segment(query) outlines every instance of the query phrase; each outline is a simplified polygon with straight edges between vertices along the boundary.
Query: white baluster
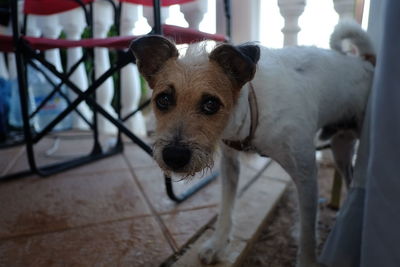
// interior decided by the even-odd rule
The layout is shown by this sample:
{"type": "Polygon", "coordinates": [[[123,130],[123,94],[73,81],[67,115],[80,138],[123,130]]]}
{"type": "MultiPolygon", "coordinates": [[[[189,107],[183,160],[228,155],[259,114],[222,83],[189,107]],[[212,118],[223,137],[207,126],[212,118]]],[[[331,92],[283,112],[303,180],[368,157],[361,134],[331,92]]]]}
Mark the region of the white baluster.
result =
{"type": "MultiPolygon", "coordinates": [[[[28,15],[30,16],[27,16],[26,31],[26,35],[35,37],[39,37],[41,34],[41,32],[37,24],[37,16],[32,15],[28,15]]],[[[15,53],[8,53],[7,55],[8,67],[8,77],[10,80],[17,79],[17,71],[16,64],[15,53]]],[[[18,3],[18,12],[19,24],[22,25],[22,19],[23,15],[22,11],[23,7],[23,3],[22,1],[18,3]]],[[[7,28],[6,34],[8,35],[12,35],[12,27],[11,22],[7,28]]]]}
{"type": "Polygon", "coordinates": [[[5,55],[4,53],[0,53],[0,78],[7,79],[9,79],[9,76],[7,68],[5,62],[5,55]]]}
{"type": "Polygon", "coordinates": [[[260,0],[245,1],[241,0],[232,0],[232,41],[235,43],[240,43],[259,40],[259,16],[260,0]]]}
{"type": "MultiPolygon", "coordinates": [[[[8,77],[12,83],[14,83],[11,89],[11,98],[9,114],[8,119],[10,124],[15,127],[22,128],[22,119],[18,89],[19,91],[18,77],[17,66],[17,62],[15,57],[15,53],[7,53],[8,69],[8,77]],[[15,103],[20,107],[13,106],[15,103]]],[[[36,19],[31,19],[28,17],[27,23],[30,22],[31,32],[32,36],[39,36],[41,31],[37,28],[36,19]]],[[[36,129],[37,125],[37,117],[34,117],[31,121],[32,124],[36,129]]],[[[12,36],[12,30],[11,25],[8,29],[8,34],[12,36]]],[[[30,96],[28,101],[31,105],[35,103],[30,102],[31,98],[30,96]]],[[[20,16],[22,16],[22,12],[18,12],[20,16]]],[[[31,94],[31,90],[28,90],[28,93],[31,94]]],[[[20,5],[19,6],[19,11],[21,10],[20,5]]],[[[21,23],[21,21],[18,22],[21,23]]]]}
{"type": "MultiPolygon", "coordinates": [[[[137,109],[138,107],[141,96],[141,85],[139,73],[136,64],[129,64],[121,70],[121,104],[122,106],[121,115],[124,116],[137,109]]],[[[125,36],[133,35],[132,33],[135,26],[135,22],[137,22],[139,18],[139,12],[140,10],[138,5],[128,3],[124,3],[122,6],[120,26],[120,35],[125,36]]],[[[142,137],[146,135],[146,125],[142,114],[140,111],[125,122],[127,127],[135,134],[142,137]]]]}
{"type": "Polygon", "coordinates": [[[216,0],[216,33],[225,35],[227,32],[227,28],[226,22],[227,24],[226,18],[224,1],[222,0],[216,0]]]}
{"type": "MultiPolygon", "coordinates": [[[[37,24],[39,27],[43,36],[43,37],[53,39],[58,39],[62,31],[62,27],[60,23],[60,19],[59,14],[52,14],[54,15],[36,16],[37,24]]],[[[45,51],[45,58],[49,63],[53,64],[58,72],[63,72],[63,69],[61,61],[60,51],[57,47],[56,49],[50,49],[45,51]]],[[[71,117],[69,114],[63,121],[58,124],[54,129],[66,129],[71,127],[71,117]]],[[[48,122],[46,118],[43,122],[45,126],[48,122]]],[[[61,90],[68,95],[69,92],[63,89],[61,90]]],[[[59,78],[52,81],[60,82],[59,78]]],[[[38,121],[41,121],[40,116],[39,114],[38,121]]],[[[66,101],[62,100],[64,104],[66,105],[66,101]]],[[[33,95],[37,94],[33,91],[33,95]]]]}
{"type": "Polygon", "coordinates": [[[185,19],[189,24],[189,28],[199,29],[199,26],[204,17],[205,14],[208,10],[208,0],[195,0],[197,1],[190,2],[180,5],[180,9],[181,11],[184,15],[185,19]]]}
{"type": "MultiPolygon", "coordinates": [[[[86,23],[83,8],[77,8],[60,14],[60,23],[63,27],[67,39],[72,40],[79,40],[86,25],[86,23]]],[[[70,80],[76,85],[83,91],[87,90],[88,84],[88,80],[85,68],[82,62],[76,69],[70,77],[70,80]]],[[[67,51],[67,69],[70,70],[73,65],[82,57],[82,47],[77,47],[75,48],[69,48],[67,51]]],[[[92,121],[92,112],[84,101],[78,105],[78,109],[80,112],[88,121],[92,121]]],[[[78,115],[74,113],[73,120],[73,127],[79,129],[89,129],[89,127],[83,119],[78,115]]],[[[69,90],[69,97],[71,101],[75,100],[77,96],[72,90],[69,90]]]]}
{"type": "MultiPolygon", "coordinates": [[[[42,33],[41,30],[39,23],[39,16],[35,15],[29,15],[27,16],[26,29],[26,35],[29,36],[36,37],[40,37],[42,33]]],[[[10,79],[17,79],[17,74],[15,57],[14,53],[9,53],[8,58],[9,67],[10,79]]],[[[20,17],[24,16],[23,15],[20,11],[19,16],[20,17]]]]}
{"type": "MultiPolygon", "coordinates": [[[[38,26],[39,26],[42,33],[44,37],[53,39],[57,39],[60,36],[62,28],[59,22],[59,18],[57,14],[53,14],[55,15],[37,16],[36,17],[38,26]]],[[[59,49],[50,49],[45,52],[45,56],[46,60],[53,64],[56,68],[58,71],[62,71],[62,67],[60,54],[59,49]]]]}
{"type": "Polygon", "coordinates": [[[26,29],[26,34],[27,36],[40,37],[41,33],[41,31],[38,20],[38,16],[36,15],[29,15],[27,16],[26,29]]]}
{"type": "MultiPolygon", "coordinates": [[[[5,53],[0,52],[0,78],[7,79],[9,78],[7,67],[5,61],[5,53]]],[[[0,26],[0,34],[6,35],[5,34],[8,28],[1,26],[0,26]]]]}
{"type": "MultiPolygon", "coordinates": [[[[16,64],[15,53],[9,53],[7,54],[8,68],[8,78],[11,80],[17,79],[17,71],[16,64]]],[[[8,26],[7,33],[8,35],[12,35],[12,32],[11,25],[8,26]]],[[[36,25],[36,21],[34,20],[32,21],[32,25],[36,25]]],[[[28,21],[26,22],[30,22],[28,17],[28,21]]]]}
{"type": "Polygon", "coordinates": [[[285,18],[285,24],[283,29],[281,30],[284,35],[284,46],[291,45],[297,45],[297,38],[298,34],[301,29],[298,24],[298,20],[301,14],[303,13],[306,2],[305,0],[278,0],[278,7],[279,5],[281,15],[285,18]]]}
{"type": "MultiPolygon", "coordinates": [[[[111,5],[105,1],[95,1],[93,5],[94,16],[93,23],[93,33],[95,38],[105,38],[113,22],[113,10],[111,5]]],[[[114,87],[112,78],[110,76],[96,91],[96,96],[98,104],[114,117],[118,117],[111,104],[114,93],[114,87]]],[[[106,48],[94,48],[95,62],[95,77],[97,78],[101,76],[104,72],[110,68],[110,63],[108,49],[106,48]]],[[[101,115],[98,115],[98,122],[100,133],[114,134],[118,131],[115,126],[101,115]]]]}
{"type": "Polygon", "coordinates": [[[8,72],[9,78],[10,80],[17,79],[17,73],[16,64],[15,53],[8,53],[7,57],[8,63],[8,72]]]}
{"type": "Polygon", "coordinates": [[[334,6],[335,11],[339,14],[340,19],[345,18],[354,18],[355,12],[355,0],[333,0],[334,6]]]}
{"type": "MultiPolygon", "coordinates": [[[[154,20],[153,7],[145,6],[143,8],[143,15],[147,20],[148,24],[152,27],[154,26],[154,20]]],[[[160,14],[161,12],[161,24],[165,24],[165,22],[169,16],[169,7],[161,7],[160,14]]]]}

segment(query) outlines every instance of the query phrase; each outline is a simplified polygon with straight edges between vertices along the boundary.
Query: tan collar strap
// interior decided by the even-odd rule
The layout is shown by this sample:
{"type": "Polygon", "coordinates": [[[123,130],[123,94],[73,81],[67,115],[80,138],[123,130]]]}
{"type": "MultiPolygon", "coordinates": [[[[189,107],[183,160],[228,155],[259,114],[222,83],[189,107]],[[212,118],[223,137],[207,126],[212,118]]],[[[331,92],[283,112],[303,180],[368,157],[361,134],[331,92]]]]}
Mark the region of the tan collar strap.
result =
{"type": "Polygon", "coordinates": [[[223,140],[224,143],[228,146],[234,149],[241,151],[248,151],[252,150],[252,148],[251,143],[254,137],[256,128],[257,128],[258,124],[258,106],[255,91],[254,93],[254,88],[251,82],[249,82],[249,92],[248,99],[250,111],[250,126],[249,135],[243,140],[223,140]]]}

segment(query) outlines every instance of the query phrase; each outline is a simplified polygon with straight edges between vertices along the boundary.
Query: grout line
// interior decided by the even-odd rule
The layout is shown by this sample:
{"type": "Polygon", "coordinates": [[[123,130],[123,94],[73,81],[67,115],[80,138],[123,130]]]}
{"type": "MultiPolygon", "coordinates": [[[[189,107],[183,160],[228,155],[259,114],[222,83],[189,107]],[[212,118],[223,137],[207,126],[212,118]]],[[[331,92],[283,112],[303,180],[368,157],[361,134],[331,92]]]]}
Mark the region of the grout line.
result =
{"type": "Polygon", "coordinates": [[[131,165],[130,166],[128,160],[124,154],[123,153],[123,157],[125,161],[128,165],[128,167],[137,186],[138,186],[139,190],[142,195],[152,214],[158,223],[165,238],[171,247],[174,252],[176,252],[179,248],[179,247],[169,231],[167,226],[164,223],[161,217],[157,212],[153,205],[151,204],[150,200],[144,190],[135,173],[131,165]]]}
{"type": "Polygon", "coordinates": [[[245,161],[241,159],[241,164],[245,165],[245,166],[253,171],[256,171],[257,172],[262,168],[269,162],[271,162],[271,164],[275,162],[274,160],[268,157],[265,158],[265,163],[262,163],[262,167],[258,166],[257,167],[252,164],[248,161],[245,161]]]}
{"type": "Polygon", "coordinates": [[[268,160],[261,169],[259,169],[257,173],[241,188],[237,194],[237,198],[243,197],[242,196],[249,188],[252,185],[260,178],[265,170],[271,165],[272,161],[273,160],[268,160]]]}
{"type": "Polygon", "coordinates": [[[25,146],[23,146],[17,153],[17,154],[10,162],[3,171],[0,176],[3,176],[9,173],[9,172],[15,165],[18,160],[23,154],[25,150],[25,146]]]}
{"type": "Polygon", "coordinates": [[[285,180],[287,179],[271,176],[267,175],[263,177],[265,177],[265,178],[276,181],[286,184],[291,183],[292,181],[292,180],[290,177],[289,180],[285,180]]]}
{"type": "Polygon", "coordinates": [[[0,237],[0,241],[6,241],[15,239],[19,238],[36,236],[50,234],[60,232],[66,232],[78,229],[85,229],[87,228],[99,226],[116,222],[126,221],[130,220],[134,220],[147,217],[154,217],[153,215],[149,214],[141,214],[143,215],[138,215],[115,219],[99,222],[95,222],[82,225],[78,225],[70,227],[63,228],[46,231],[41,231],[26,233],[19,234],[15,235],[11,235],[4,237],[0,237]]]}
{"type": "Polygon", "coordinates": [[[191,249],[192,249],[192,245],[194,245],[208,230],[213,231],[215,230],[214,224],[215,224],[217,219],[217,215],[215,215],[191,237],[187,241],[187,242],[180,247],[177,251],[166,259],[160,266],[161,267],[168,267],[172,266],[187,252],[191,249]]]}
{"type": "Polygon", "coordinates": [[[142,171],[150,169],[159,168],[158,166],[154,164],[155,165],[141,166],[133,166],[131,167],[139,171],[142,171]]]}
{"type": "Polygon", "coordinates": [[[130,172],[129,168],[126,166],[122,168],[112,168],[104,170],[91,170],[80,172],[75,172],[75,170],[80,168],[83,167],[87,166],[89,165],[84,165],[79,167],[70,169],[64,172],[54,174],[54,176],[57,176],[61,174],[64,175],[64,173],[66,177],[71,176],[86,176],[90,175],[90,176],[98,174],[105,174],[119,172],[130,172]]]}
{"type": "MultiPolygon", "coordinates": [[[[60,179],[64,178],[73,179],[90,178],[91,177],[96,178],[96,175],[104,175],[114,173],[112,174],[119,173],[125,173],[123,172],[130,174],[129,168],[125,167],[127,168],[121,168],[109,169],[101,171],[91,171],[79,172],[77,173],[73,171],[75,169],[72,169],[62,172],[51,175],[51,179],[60,179]]],[[[38,178],[40,178],[40,176],[33,174],[34,175],[38,178]]]]}
{"type": "Polygon", "coordinates": [[[201,206],[190,208],[188,208],[178,209],[170,211],[162,211],[157,214],[161,215],[167,215],[176,213],[192,211],[204,209],[218,207],[218,206],[217,202],[216,204],[213,204],[201,206]]]}
{"type": "MultiPolygon", "coordinates": [[[[84,175],[82,176],[97,174],[109,173],[119,171],[125,171],[129,172],[129,166],[124,161],[124,167],[122,168],[114,168],[103,170],[89,170],[81,172],[77,171],[76,170],[93,165],[101,161],[110,158],[102,158],[104,159],[97,160],[81,166],[66,170],[66,171],[59,173],[53,174],[53,176],[56,176],[65,175],[66,177],[71,176],[84,175]]],[[[6,167],[0,175],[0,177],[4,175],[10,174],[10,172],[24,153],[26,149],[23,147],[13,159],[6,167]]],[[[39,164],[47,164],[45,163],[40,163],[39,161],[39,164]]],[[[52,159],[56,159],[51,157],[50,157],[52,159]]],[[[113,156],[117,156],[119,155],[115,155],[113,156]]],[[[26,168],[29,169],[29,167],[26,168]]],[[[21,170],[16,170],[19,171],[21,170]]]]}

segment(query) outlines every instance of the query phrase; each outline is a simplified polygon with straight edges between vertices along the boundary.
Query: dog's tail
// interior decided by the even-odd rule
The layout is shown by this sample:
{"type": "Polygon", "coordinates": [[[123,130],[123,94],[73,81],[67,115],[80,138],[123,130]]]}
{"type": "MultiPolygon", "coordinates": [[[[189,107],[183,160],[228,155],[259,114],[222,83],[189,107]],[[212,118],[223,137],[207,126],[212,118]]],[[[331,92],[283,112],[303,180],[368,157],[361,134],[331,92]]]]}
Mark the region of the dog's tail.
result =
{"type": "Polygon", "coordinates": [[[342,19],[336,27],[330,38],[330,45],[331,49],[335,50],[341,53],[348,54],[352,54],[361,57],[375,65],[376,61],[376,55],[371,41],[368,35],[361,27],[356,21],[349,19],[342,19]]]}

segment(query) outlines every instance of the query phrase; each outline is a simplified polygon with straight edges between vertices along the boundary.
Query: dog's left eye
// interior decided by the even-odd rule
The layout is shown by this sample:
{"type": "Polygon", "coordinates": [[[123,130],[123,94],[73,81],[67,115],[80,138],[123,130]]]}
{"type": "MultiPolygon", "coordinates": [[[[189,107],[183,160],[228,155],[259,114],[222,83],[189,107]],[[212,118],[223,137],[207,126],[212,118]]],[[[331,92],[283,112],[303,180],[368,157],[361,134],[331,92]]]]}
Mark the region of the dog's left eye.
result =
{"type": "Polygon", "coordinates": [[[175,103],[173,103],[174,101],[172,95],[165,93],[161,93],[156,97],[155,101],[158,108],[159,109],[164,111],[168,110],[169,107],[175,103]]]}
{"type": "Polygon", "coordinates": [[[201,107],[201,112],[207,115],[212,115],[218,112],[221,106],[221,101],[220,103],[219,99],[213,97],[207,98],[202,102],[201,107]]]}

